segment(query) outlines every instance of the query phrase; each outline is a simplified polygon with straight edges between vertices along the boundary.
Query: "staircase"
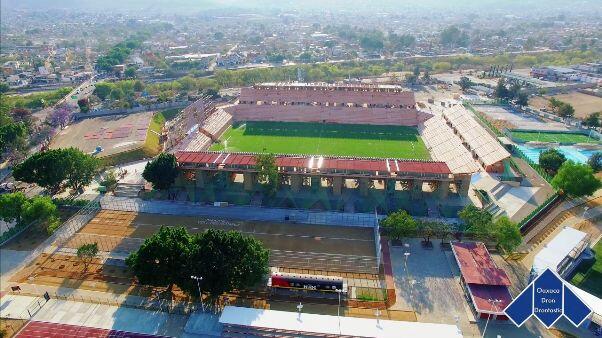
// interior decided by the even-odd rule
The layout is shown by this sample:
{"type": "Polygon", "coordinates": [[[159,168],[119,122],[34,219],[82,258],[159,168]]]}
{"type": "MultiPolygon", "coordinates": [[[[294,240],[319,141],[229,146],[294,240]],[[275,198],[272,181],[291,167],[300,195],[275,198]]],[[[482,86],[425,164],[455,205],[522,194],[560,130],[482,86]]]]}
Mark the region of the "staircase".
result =
{"type": "Polygon", "coordinates": [[[144,184],[121,183],[118,183],[115,189],[114,194],[115,196],[120,197],[125,197],[134,198],[138,197],[139,192],[144,189],[144,184]]]}

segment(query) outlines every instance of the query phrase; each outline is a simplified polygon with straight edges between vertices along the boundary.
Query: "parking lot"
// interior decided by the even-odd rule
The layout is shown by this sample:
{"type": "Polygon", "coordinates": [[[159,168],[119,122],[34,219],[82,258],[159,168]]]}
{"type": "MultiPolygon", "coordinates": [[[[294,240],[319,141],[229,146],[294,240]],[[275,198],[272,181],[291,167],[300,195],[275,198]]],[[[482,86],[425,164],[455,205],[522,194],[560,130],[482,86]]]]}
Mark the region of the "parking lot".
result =
{"type": "MultiPolygon", "coordinates": [[[[460,272],[452,252],[441,248],[439,240],[432,240],[434,246],[429,249],[421,247],[421,239],[411,239],[404,241],[410,246],[392,247],[391,252],[391,257],[396,288],[397,302],[391,309],[411,311],[415,311],[418,322],[457,324],[465,337],[481,337],[485,324],[485,320],[476,320],[460,284],[460,272]],[[409,253],[406,260],[405,253],[409,253]]],[[[546,337],[553,337],[542,325],[535,320],[529,320],[519,329],[508,321],[489,322],[486,332],[486,337],[546,337]]],[[[514,290],[520,290],[522,286],[514,290]]]]}

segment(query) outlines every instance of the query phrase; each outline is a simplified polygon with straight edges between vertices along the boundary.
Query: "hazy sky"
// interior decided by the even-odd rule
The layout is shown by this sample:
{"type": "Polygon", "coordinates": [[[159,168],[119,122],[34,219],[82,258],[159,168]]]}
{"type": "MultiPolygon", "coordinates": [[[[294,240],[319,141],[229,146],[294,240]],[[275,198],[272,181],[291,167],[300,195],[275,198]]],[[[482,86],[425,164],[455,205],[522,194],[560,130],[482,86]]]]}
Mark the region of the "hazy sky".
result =
{"type": "Polygon", "coordinates": [[[566,10],[596,11],[600,12],[602,8],[602,0],[243,0],[145,0],[4,0],[0,0],[3,9],[13,8],[34,10],[61,9],[69,8],[79,10],[100,10],[127,11],[145,9],[151,11],[168,12],[179,12],[183,10],[196,12],[205,10],[234,8],[257,9],[304,10],[317,10],[321,9],[334,10],[357,10],[374,12],[382,11],[399,12],[409,7],[413,8],[439,10],[452,9],[479,12],[483,10],[503,9],[520,11],[531,10],[535,11],[548,10],[560,12],[566,10]]]}

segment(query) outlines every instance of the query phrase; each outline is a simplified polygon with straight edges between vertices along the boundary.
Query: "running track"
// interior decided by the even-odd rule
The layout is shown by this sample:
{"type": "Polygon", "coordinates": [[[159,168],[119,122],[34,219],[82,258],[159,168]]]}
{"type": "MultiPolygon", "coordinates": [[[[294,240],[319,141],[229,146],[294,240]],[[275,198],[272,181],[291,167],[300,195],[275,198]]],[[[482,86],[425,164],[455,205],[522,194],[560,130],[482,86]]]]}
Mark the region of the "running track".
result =
{"type": "Polygon", "coordinates": [[[123,331],[87,327],[64,324],[60,324],[45,322],[31,321],[14,337],[21,338],[58,338],[69,337],[102,338],[152,338],[163,337],[165,336],[160,336],[127,332],[123,331]]]}

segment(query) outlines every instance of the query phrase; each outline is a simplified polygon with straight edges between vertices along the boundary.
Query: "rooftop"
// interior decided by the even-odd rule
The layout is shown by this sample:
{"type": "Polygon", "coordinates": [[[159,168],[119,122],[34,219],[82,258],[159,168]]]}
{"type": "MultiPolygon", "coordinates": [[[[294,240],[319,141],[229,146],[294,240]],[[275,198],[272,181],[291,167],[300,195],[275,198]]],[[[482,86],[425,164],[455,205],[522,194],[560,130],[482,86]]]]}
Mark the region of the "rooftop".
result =
{"type": "Polygon", "coordinates": [[[462,337],[460,330],[454,325],[429,323],[382,320],[348,317],[342,317],[304,313],[299,314],[294,312],[290,312],[226,306],[219,320],[222,325],[229,326],[256,328],[266,331],[273,332],[303,333],[319,335],[335,335],[359,337],[437,337],[441,338],[448,337],[462,337]]]}
{"type": "MultiPolygon", "coordinates": [[[[332,170],[339,171],[350,170],[380,172],[384,173],[387,172],[412,173],[419,174],[423,173],[436,174],[452,174],[446,163],[442,162],[422,161],[415,161],[395,159],[381,159],[315,156],[298,156],[276,155],[276,165],[279,167],[286,167],[301,168],[311,170],[332,170]]],[[[190,163],[211,166],[229,167],[254,166],[256,154],[246,153],[202,152],[178,152],[176,156],[178,163],[190,163]]]]}

